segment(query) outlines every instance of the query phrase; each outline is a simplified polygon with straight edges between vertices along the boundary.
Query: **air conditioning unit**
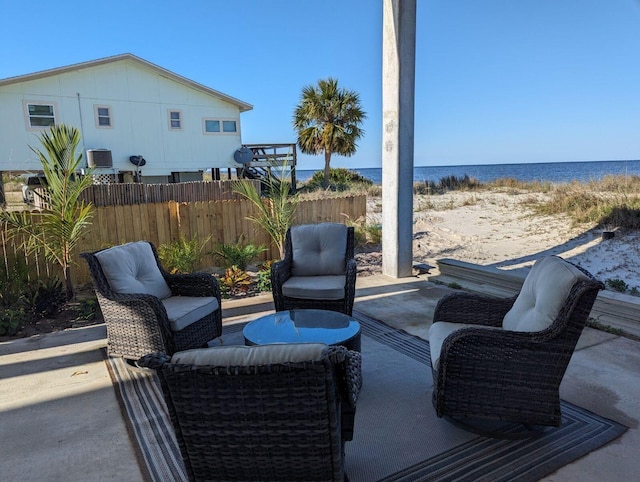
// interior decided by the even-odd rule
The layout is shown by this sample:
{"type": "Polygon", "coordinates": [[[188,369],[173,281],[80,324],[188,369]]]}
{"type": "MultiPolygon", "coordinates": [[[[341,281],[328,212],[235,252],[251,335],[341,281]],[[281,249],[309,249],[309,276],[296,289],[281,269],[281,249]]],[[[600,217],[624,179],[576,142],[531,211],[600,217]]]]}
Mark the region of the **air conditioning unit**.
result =
{"type": "Polygon", "coordinates": [[[87,160],[89,168],[113,168],[112,155],[111,150],[105,149],[88,149],[87,152],[87,160]]]}

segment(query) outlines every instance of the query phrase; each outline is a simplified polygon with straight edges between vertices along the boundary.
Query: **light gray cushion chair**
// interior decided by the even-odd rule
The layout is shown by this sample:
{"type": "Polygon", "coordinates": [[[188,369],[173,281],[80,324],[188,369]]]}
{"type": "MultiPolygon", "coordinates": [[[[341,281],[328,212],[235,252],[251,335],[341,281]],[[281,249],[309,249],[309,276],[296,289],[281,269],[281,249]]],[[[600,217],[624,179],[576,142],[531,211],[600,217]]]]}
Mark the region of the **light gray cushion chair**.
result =
{"type": "Polygon", "coordinates": [[[336,222],[292,226],[287,232],[285,243],[285,254],[284,259],[272,265],[271,275],[272,289],[276,311],[296,309],[320,309],[336,311],[351,315],[355,293],[356,271],[357,267],[354,257],[354,228],[336,222]]]}
{"type": "Polygon", "coordinates": [[[344,443],[352,439],[356,404],[362,381],[360,354],[342,347],[310,344],[285,344],[245,347],[222,347],[192,350],[176,353],[172,357],[159,353],[145,356],[137,363],[157,371],[189,480],[261,480],[340,481],[347,480],[344,473],[344,443]]]}
{"type": "Polygon", "coordinates": [[[146,354],[160,351],[170,354],[180,350],[205,346],[210,340],[221,335],[221,295],[217,281],[212,275],[205,273],[181,274],[170,275],[161,266],[154,246],[146,241],[139,241],[81,255],[88,263],[99,303],[107,329],[109,354],[135,360],[146,354]]]}
{"type": "Polygon", "coordinates": [[[516,297],[503,299],[468,293],[454,293],[441,299],[436,306],[433,323],[429,331],[429,338],[434,385],[433,401],[437,415],[461,419],[480,419],[505,420],[534,425],[560,426],[561,420],[559,386],[599,290],[605,286],[582,269],[556,256],[547,256],[537,261],[526,278],[520,292],[516,297]]]}

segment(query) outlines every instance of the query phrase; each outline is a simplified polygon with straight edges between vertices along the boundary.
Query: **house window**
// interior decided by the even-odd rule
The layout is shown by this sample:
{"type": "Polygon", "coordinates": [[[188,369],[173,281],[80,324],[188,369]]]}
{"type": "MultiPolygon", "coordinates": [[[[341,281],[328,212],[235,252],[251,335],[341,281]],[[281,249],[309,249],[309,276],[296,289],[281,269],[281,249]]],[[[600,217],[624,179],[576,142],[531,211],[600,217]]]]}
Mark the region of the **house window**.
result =
{"type": "Polygon", "coordinates": [[[223,120],[222,123],[223,132],[228,133],[233,133],[237,132],[237,126],[236,121],[227,120],[223,120]]]}
{"type": "Polygon", "coordinates": [[[170,110],[169,112],[168,110],[169,122],[169,129],[172,130],[181,130],[182,128],[182,118],[181,111],[175,110],[170,110]]]}
{"type": "Polygon", "coordinates": [[[55,104],[33,103],[26,103],[26,109],[28,121],[28,126],[31,128],[44,128],[55,125],[55,104]]]}
{"type": "Polygon", "coordinates": [[[221,131],[220,126],[220,122],[219,120],[209,119],[204,119],[204,127],[205,133],[220,133],[221,131]]]}
{"type": "Polygon", "coordinates": [[[205,134],[234,134],[238,132],[238,126],[236,120],[227,120],[206,118],[203,119],[204,125],[204,130],[205,134]]]}
{"type": "Polygon", "coordinates": [[[111,111],[111,107],[107,106],[94,105],[94,109],[96,122],[96,128],[111,128],[112,126],[111,111]]]}

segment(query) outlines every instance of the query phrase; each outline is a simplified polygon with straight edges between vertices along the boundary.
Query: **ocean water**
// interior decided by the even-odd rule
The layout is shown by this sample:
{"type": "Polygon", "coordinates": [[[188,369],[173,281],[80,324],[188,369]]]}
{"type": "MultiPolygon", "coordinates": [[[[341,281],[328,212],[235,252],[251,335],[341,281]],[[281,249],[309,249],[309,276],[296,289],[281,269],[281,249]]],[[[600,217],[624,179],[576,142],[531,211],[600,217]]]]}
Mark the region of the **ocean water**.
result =
{"type": "MultiPolygon", "coordinates": [[[[432,181],[439,182],[441,178],[451,176],[462,177],[466,175],[481,182],[487,182],[503,178],[512,178],[524,182],[538,181],[543,182],[563,183],[575,180],[583,182],[600,180],[607,175],[635,175],[640,176],[640,160],[628,160],[624,161],[603,161],[509,164],[472,165],[454,166],[414,166],[414,182],[432,181]]],[[[382,168],[353,168],[359,174],[370,179],[376,184],[382,184],[382,168]]],[[[299,170],[296,175],[299,182],[307,181],[313,174],[315,170],[299,170]]]]}

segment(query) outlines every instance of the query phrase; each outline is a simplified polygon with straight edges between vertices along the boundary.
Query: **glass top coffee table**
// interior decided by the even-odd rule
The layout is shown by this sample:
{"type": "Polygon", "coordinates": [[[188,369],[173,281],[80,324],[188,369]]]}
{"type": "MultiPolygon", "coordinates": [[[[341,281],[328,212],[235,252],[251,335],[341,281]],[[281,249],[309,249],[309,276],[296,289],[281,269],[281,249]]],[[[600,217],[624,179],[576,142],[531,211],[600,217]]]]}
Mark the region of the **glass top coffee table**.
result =
{"type": "Polygon", "coordinates": [[[324,343],[330,345],[341,345],[350,350],[360,351],[360,325],[355,319],[342,313],[323,310],[302,309],[278,312],[262,317],[248,323],[243,330],[246,345],[260,345],[282,343],[324,343]]]}

